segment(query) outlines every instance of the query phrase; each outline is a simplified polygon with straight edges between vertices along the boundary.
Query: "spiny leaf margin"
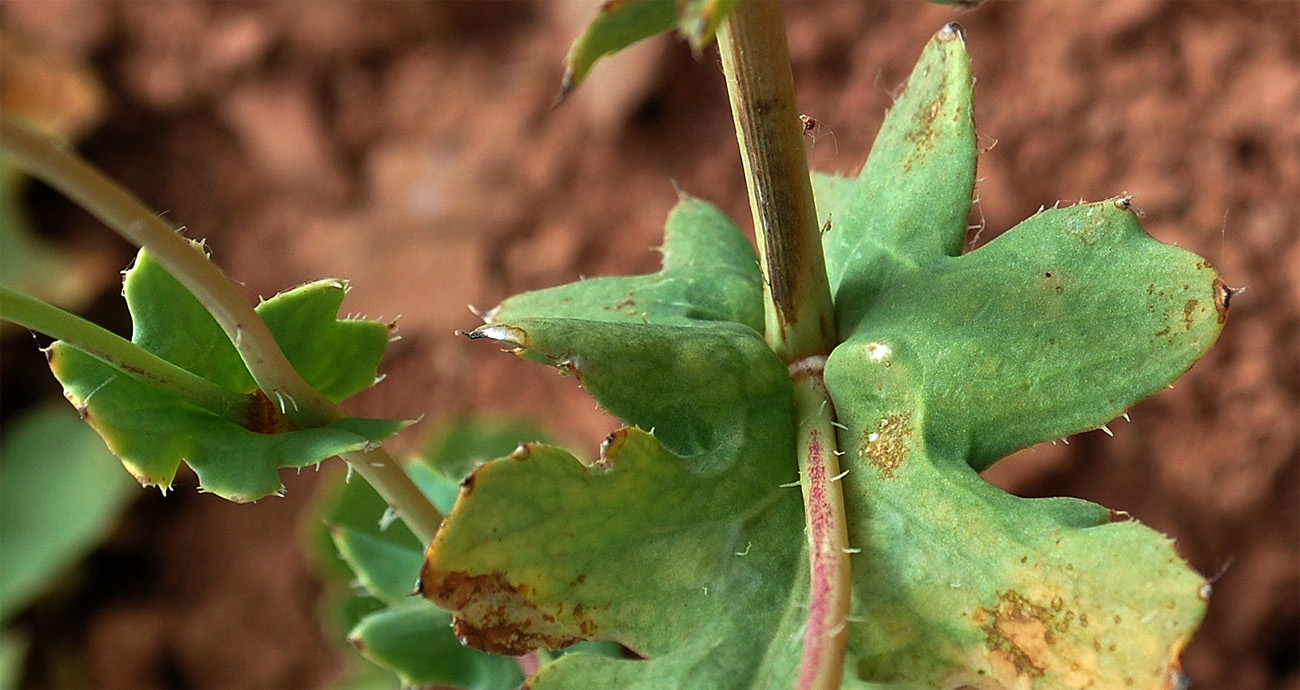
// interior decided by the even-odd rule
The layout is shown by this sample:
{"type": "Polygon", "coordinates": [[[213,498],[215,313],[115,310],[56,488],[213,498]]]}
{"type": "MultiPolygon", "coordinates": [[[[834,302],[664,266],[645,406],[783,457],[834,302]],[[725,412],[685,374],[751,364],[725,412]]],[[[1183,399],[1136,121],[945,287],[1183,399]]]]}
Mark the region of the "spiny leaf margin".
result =
{"type": "MultiPolygon", "coordinates": [[[[57,340],[47,350],[48,361],[66,396],[142,485],[169,488],[182,459],[197,472],[201,489],[236,502],[252,501],[282,491],[278,468],[313,465],[337,454],[370,449],[409,424],[400,420],[347,418],[313,429],[295,429],[278,406],[257,391],[251,375],[220,327],[202,305],[144,250],[124,276],[124,292],[134,323],[132,341],[143,349],[235,392],[249,394],[248,428],[143,383],[67,343],[57,340]]],[[[378,322],[336,319],[347,284],[337,281],[319,281],[283,293],[259,305],[258,311],[304,378],[337,401],[374,384],[378,363],[390,337],[389,326],[378,322]]],[[[278,405],[293,405],[292,400],[281,400],[278,405]]]]}

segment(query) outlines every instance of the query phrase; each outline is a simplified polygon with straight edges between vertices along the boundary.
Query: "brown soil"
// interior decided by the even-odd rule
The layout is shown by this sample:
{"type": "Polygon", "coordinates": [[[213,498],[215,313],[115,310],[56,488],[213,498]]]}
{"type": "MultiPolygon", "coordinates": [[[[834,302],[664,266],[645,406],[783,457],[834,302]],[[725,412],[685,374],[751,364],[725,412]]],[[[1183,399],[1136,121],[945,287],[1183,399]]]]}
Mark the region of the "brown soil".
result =
{"type": "MultiPolygon", "coordinates": [[[[666,40],[621,64],[605,64],[574,101],[550,111],[578,2],[137,2],[3,0],[0,15],[5,31],[53,59],[83,62],[101,79],[107,97],[103,120],[81,144],[85,154],[211,247],[217,260],[257,296],[328,275],[352,280],[346,311],[402,319],[383,385],[356,400],[356,412],[410,417],[490,410],[546,418],[574,446],[589,453],[612,425],[570,381],[452,334],[477,322],[464,305],[490,306],[509,294],[590,275],[651,271],[663,217],[675,199],[673,182],[747,219],[743,182],[715,53],[696,63],[682,44],[666,40]]],[[[965,25],[975,64],[980,129],[999,144],[981,158],[979,197],[988,238],[1047,204],[1133,193],[1151,234],[1209,257],[1233,285],[1246,285],[1217,347],[1178,384],[1131,411],[1132,423],[1018,454],[989,474],[1022,495],[1074,494],[1125,511],[1173,537],[1193,566],[1216,579],[1209,615],[1183,660],[1196,688],[1300,688],[1300,118],[1300,3],[1114,0],[1100,3],[993,0],[971,12],[919,2],[798,2],[786,6],[801,107],[829,130],[811,149],[815,166],[847,172],[858,168],[897,87],[931,33],[953,18],[965,25]]],[[[289,498],[236,507],[184,487],[165,500],[148,491],[91,566],[72,617],[38,624],[36,684],[66,682],[103,687],[305,687],[325,684],[340,668],[335,646],[320,633],[314,609],[319,588],[296,545],[296,521],[315,479],[289,477],[289,498]],[[50,668],[61,652],[85,663],[79,681],[50,668]]],[[[93,222],[42,188],[30,194],[41,226],[75,244],[103,235],[93,222]]],[[[18,371],[40,369],[40,358],[24,358],[6,345],[5,385],[57,395],[54,383],[18,371]]],[[[120,327],[121,312],[105,313],[117,290],[108,287],[98,310],[120,327]]],[[[124,267],[130,252],[100,243],[124,267]]]]}

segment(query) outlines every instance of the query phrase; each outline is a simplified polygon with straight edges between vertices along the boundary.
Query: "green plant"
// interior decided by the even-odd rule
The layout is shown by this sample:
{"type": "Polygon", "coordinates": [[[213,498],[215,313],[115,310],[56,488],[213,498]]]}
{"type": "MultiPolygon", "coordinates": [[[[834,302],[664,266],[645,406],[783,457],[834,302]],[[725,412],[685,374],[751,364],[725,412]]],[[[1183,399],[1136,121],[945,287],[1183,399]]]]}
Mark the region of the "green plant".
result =
{"type": "Polygon", "coordinates": [[[93,432],[66,407],[44,407],[22,415],[7,433],[0,450],[0,544],[5,556],[0,559],[0,674],[0,689],[19,687],[27,636],[20,626],[11,626],[12,619],[25,605],[54,586],[67,569],[104,537],[104,533],[132,496],[131,482],[114,466],[113,459],[93,432]],[[50,438],[61,439],[57,465],[50,467],[50,438]]]}
{"type": "Polygon", "coordinates": [[[403,472],[375,447],[402,423],[344,418],[334,403],[371,384],[388,332],[382,324],[336,320],[343,285],[331,281],[297,288],[252,310],[238,300],[203,254],[84,166],[9,124],[0,133],[5,150],[147,248],[126,278],[136,331],[130,344],[9,291],[0,315],[68,341],[52,346],[52,366],[72,398],[139,479],[166,486],[183,456],[209,491],[246,501],[278,491],[277,467],[309,465],[341,452],[379,493],[341,499],[332,540],[371,599],[352,634],[363,651],[413,683],[517,683],[513,661],[459,650],[442,624],[476,648],[520,659],[533,687],[868,687],[882,683],[948,687],[1162,686],[1177,672],[1177,656],[1203,615],[1202,580],[1179,560],[1167,538],[1096,505],[1073,499],[1023,500],[985,483],[977,473],[1016,448],[1097,427],[1173,380],[1209,347],[1222,326],[1231,292],[1204,260],[1145,236],[1126,197],[1042,212],[980,250],[961,256],[974,184],[975,143],[969,66],[960,32],[948,26],[929,43],[858,178],[808,176],[779,13],[774,2],[689,2],[644,0],[609,5],[573,50],[564,88],[574,88],[598,56],[677,25],[701,48],[716,26],[752,200],[759,252],[717,208],[685,194],[666,222],[663,270],[647,276],[594,279],[509,298],[469,335],[507,343],[521,355],[569,372],[628,427],[611,433],[596,461],[583,462],[557,447],[531,443],[467,473],[464,464],[414,463],[403,472]],[[638,657],[587,649],[552,658],[547,652],[592,639],[617,642],[638,657]],[[459,496],[442,524],[434,507],[457,480],[459,496]],[[430,668],[420,649],[441,646],[450,662],[430,668]],[[391,505],[407,528],[379,529],[391,505]],[[407,598],[419,572],[419,590],[442,611],[407,598]]]}

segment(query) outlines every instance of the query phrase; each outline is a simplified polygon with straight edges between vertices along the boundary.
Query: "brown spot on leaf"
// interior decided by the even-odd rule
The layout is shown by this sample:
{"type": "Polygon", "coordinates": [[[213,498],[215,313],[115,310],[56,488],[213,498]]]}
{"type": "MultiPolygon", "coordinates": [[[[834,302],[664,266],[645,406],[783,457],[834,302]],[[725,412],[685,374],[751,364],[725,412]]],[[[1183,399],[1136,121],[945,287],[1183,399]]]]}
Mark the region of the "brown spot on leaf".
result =
{"type": "Polygon", "coordinates": [[[611,307],[604,307],[608,310],[612,310],[631,315],[636,315],[639,311],[638,303],[635,297],[635,293],[630,292],[626,295],[621,300],[611,307]]]}
{"type": "Polygon", "coordinates": [[[620,451],[627,441],[632,430],[628,427],[623,427],[609,433],[600,446],[600,454],[594,464],[595,467],[603,469],[611,469],[620,451]]]}
{"type": "Polygon", "coordinates": [[[248,395],[247,421],[243,426],[253,432],[265,434],[277,434],[292,431],[298,428],[276,406],[263,391],[259,389],[248,395]]]}
{"type": "Polygon", "coordinates": [[[460,490],[460,497],[463,498],[469,496],[473,491],[475,487],[477,470],[475,470],[461,480],[459,484],[460,490]]]}
{"type": "Polygon", "coordinates": [[[511,656],[519,656],[540,649],[558,649],[595,636],[596,626],[581,606],[575,606],[572,613],[563,619],[558,615],[561,609],[545,610],[536,600],[536,592],[530,587],[513,583],[502,573],[496,571],[480,575],[434,569],[426,562],[419,581],[421,595],[454,614],[453,630],[464,644],[492,653],[511,656]]]}
{"type": "Polygon", "coordinates": [[[1199,300],[1192,299],[1187,301],[1184,306],[1183,313],[1183,319],[1185,330],[1190,330],[1195,320],[1196,313],[1199,308],[1199,300]]]}
{"type": "Polygon", "coordinates": [[[939,137],[939,133],[936,129],[936,122],[946,103],[947,93],[940,93],[927,107],[920,119],[906,137],[907,141],[912,144],[913,148],[911,155],[904,161],[902,173],[910,171],[915,164],[927,158],[933,149],[936,141],[939,137]]]}
{"type": "Polygon", "coordinates": [[[1058,597],[1052,601],[1052,609],[1035,603],[1013,590],[999,593],[997,605],[994,609],[980,608],[974,612],[974,619],[984,632],[994,665],[1011,664],[1017,676],[1036,678],[1044,675],[1052,656],[1051,647],[1061,635],[1067,632],[1074,615],[1072,611],[1063,611],[1065,602],[1058,597]]]}
{"type": "Polygon", "coordinates": [[[1042,282],[1044,289],[1054,292],[1056,294],[1063,294],[1064,289],[1059,275],[1050,271],[1044,271],[1042,278],[1042,282]]]}
{"type": "Polygon", "coordinates": [[[1231,298],[1243,290],[1239,289],[1234,289],[1227,286],[1222,279],[1216,277],[1212,284],[1215,305],[1218,316],[1218,323],[1223,324],[1227,317],[1231,298]]]}
{"type": "Polygon", "coordinates": [[[908,441],[914,432],[911,423],[911,412],[887,415],[881,420],[877,428],[864,434],[859,445],[859,456],[876,467],[884,479],[892,478],[906,457],[909,447],[908,441]]]}

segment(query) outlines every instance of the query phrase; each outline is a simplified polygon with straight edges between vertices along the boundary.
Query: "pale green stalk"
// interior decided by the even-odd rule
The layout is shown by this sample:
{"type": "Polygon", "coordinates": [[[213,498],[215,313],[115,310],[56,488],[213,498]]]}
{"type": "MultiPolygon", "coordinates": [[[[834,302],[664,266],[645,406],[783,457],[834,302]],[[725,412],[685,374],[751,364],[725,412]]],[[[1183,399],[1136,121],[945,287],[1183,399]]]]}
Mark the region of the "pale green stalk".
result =
{"type": "Polygon", "coordinates": [[[175,365],[145,350],[128,340],[91,322],[34,298],[0,285],[0,318],[63,341],[148,385],[164,390],[240,425],[247,423],[248,396],[221,386],[175,365]]]}
{"type": "Polygon", "coordinates": [[[801,690],[830,690],[840,686],[843,671],[851,588],[845,513],[841,488],[832,402],[822,380],[825,358],[835,345],[836,327],[804,146],[803,129],[795,100],[788,48],[779,5],[775,0],[748,0],[739,3],[717,36],[747,182],[765,285],[765,334],[768,344],[790,367],[795,388],[794,402],[797,450],[807,525],[811,591],[808,623],[797,688],[801,690]]]}
{"type": "MultiPolygon", "coordinates": [[[[268,397],[281,403],[283,413],[302,427],[319,427],[346,416],[342,409],[306,383],[287,360],[265,324],[235,286],[203,252],[160,219],[158,215],[108,177],[52,139],[30,131],[8,118],[0,118],[0,151],[14,158],[20,168],[59,190],[136,245],[145,248],[204,305],[232,341],[257,384],[268,397]]],[[[344,454],[344,459],[383,496],[421,540],[430,542],[442,517],[400,466],[382,448],[367,452],[344,454]]]]}

